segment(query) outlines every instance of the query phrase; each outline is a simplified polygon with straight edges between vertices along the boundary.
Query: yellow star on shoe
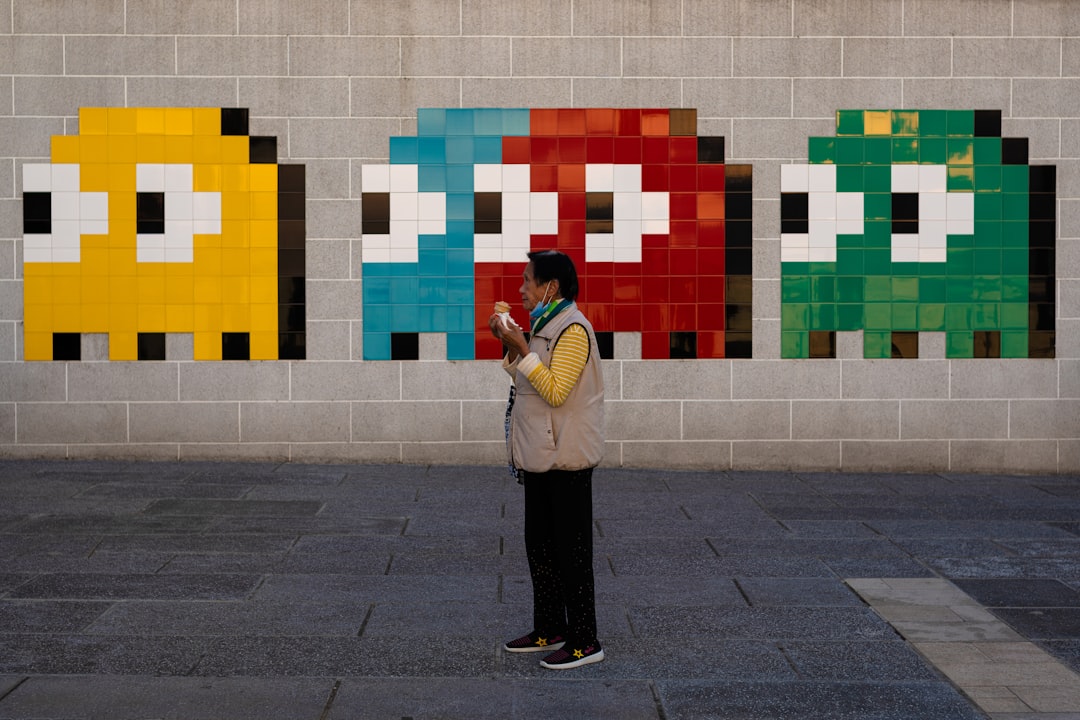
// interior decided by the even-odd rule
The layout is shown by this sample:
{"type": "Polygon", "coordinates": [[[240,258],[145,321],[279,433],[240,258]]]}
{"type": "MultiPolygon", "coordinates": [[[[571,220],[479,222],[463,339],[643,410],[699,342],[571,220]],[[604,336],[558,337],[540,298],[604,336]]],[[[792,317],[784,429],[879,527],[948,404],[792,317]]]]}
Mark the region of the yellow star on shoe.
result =
{"type": "Polygon", "coordinates": [[[574,657],[579,659],[584,657],[584,653],[580,650],[579,649],[575,649],[573,653],[574,657]]]}
{"type": "Polygon", "coordinates": [[[537,645],[541,647],[547,646],[548,645],[548,641],[544,637],[543,639],[542,637],[537,639],[536,644],[537,645]]]}

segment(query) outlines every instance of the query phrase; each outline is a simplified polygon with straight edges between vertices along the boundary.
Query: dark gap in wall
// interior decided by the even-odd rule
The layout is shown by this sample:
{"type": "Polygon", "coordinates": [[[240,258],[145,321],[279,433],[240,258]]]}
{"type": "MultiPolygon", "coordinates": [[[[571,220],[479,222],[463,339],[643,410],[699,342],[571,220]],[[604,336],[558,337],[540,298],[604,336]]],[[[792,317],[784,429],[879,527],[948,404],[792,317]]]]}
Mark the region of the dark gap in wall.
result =
{"type": "Polygon", "coordinates": [[[53,346],[52,353],[52,359],[55,361],[81,361],[81,333],[53,333],[52,342],[53,346]]]}
{"type": "Polygon", "coordinates": [[[817,331],[811,330],[809,333],[809,358],[836,358],[836,331],[817,331]]]}
{"type": "Polygon", "coordinates": [[[222,360],[235,361],[242,361],[250,359],[250,335],[246,332],[222,332],[222,360]]]}
{"type": "Polygon", "coordinates": [[[891,357],[895,359],[918,359],[919,332],[906,331],[893,331],[891,334],[891,357]]]}
{"type": "Polygon", "coordinates": [[[391,360],[419,360],[419,333],[391,333],[391,360]]]}
{"type": "Polygon", "coordinates": [[[697,359],[697,338],[695,332],[674,331],[669,333],[670,359],[697,359]]]}
{"type": "Polygon", "coordinates": [[[1001,358],[1001,331],[986,331],[976,330],[973,334],[974,338],[973,345],[973,358],[1001,358]]]}
{"type": "Polygon", "coordinates": [[[166,333],[137,333],[137,359],[141,361],[162,361],[166,360],[166,333]]]}

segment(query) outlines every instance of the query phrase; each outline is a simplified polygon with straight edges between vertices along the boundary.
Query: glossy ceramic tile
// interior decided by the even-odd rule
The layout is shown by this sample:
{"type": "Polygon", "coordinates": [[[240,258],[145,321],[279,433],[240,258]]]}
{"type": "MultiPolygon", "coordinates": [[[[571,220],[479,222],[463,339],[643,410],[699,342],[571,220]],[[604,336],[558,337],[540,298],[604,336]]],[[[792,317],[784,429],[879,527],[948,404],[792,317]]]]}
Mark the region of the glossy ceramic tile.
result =
{"type": "Polygon", "coordinates": [[[917,358],[919,332],[945,332],[947,357],[1053,357],[1056,167],[1028,164],[1026,138],[1001,138],[1001,112],[986,110],[842,110],[837,113],[837,136],[809,138],[809,163],[781,166],[782,357],[835,357],[835,342],[820,334],[862,330],[866,358],[917,358]]]}
{"type": "Polygon", "coordinates": [[[420,109],[417,136],[390,138],[390,163],[362,168],[364,358],[369,360],[410,359],[418,352],[403,336],[424,333],[446,333],[447,359],[500,358],[502,346],[490,336],[486,321],[496,300],[510,301],[519,324],[527,324],[517,293],[529,250],[556,248],[573,257],[581,279],[578,302],[607,346],[614,332],[640,332],[644,358],[749,357],[751,346],[752,187],[750,166],[724,164],[724,138],[697,137],[694,109],[420,109]]]}
{"type": "Polygon", "coordinates": [[[305,177],[303,165],[278,165],[276,138],[248,136],[248,110],[236,108],[82,108],[79,136],[53,136],[51,164],[30,163],[23,166],[25,355],[26,360],[79,360],[81,333],[107,333],[111,360],[165,360],[165,333],[192,334],[195,360],[246,359],[299,359],[305,357],[305,177]]]}

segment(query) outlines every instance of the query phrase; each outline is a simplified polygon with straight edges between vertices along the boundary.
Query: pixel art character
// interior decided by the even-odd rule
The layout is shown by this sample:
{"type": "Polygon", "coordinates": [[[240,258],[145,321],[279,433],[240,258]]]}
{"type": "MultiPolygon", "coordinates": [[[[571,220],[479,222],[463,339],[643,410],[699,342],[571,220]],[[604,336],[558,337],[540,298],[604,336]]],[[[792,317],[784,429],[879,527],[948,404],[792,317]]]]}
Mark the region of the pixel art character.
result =
{"type": "Polygon", "coordinates": [[[580,276],[579,303],[595,327],[602,356],[610,357],[614,332],[640,332],[643,358],[749,357],[751,352],[751,166],[725,164],[723,137],[698,137],[695,109],[419,109],[416,137],[390,137],[389,164],[362,167],[363,357],[369,360],[417,359],[420,333],[445,334],[447,359],[499,358],[503,350],[487,329],[487,319],[496,300],[511,301],[518,324],[526,325],[518,294],[527,251],[556,248],[572,256],[580,276]]]}
{"type": "Polygon", "coordinates": [[[782,357],[788,358],[836,357],[836,332],[862,330],[865,358],[917,358],[920,332],[944,332],[946,357],[1054,357],[1054,323],[1056,167],[1029,164],[1027,138],[1002,138],[1000,110],[842,110],[837,113],[837,137],[810,137],[808,163],[781,166],[782,357]]]}
{"type": "Polygon", "coordinates": [[[305,181],[303,165],[278,165],[275,137],[248,136],[248,110],[237,108],[81,108],[78,136],[53,136],[50,162],[23,165],[24,356],[26,360],[80,360],[82,334],[107,333],[109,360],[166,360],[166,333],[191,334],[194,360],[305,358],[305,181]]]}

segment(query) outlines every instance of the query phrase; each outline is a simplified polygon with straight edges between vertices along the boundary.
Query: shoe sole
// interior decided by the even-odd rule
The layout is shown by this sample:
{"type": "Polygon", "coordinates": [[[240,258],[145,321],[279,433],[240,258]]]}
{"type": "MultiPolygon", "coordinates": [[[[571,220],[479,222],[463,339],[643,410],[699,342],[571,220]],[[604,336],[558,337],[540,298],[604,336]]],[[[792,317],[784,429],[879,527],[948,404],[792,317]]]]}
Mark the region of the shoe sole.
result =
{"type": "Polygon", "coordinates": [[[549,645],[541,646],[532,646],[516,648],[505,645],[503,646],[505,651],[513,653],[531,653],[544,651],[549,652],[553,652],[562,648],[565,644],[565,642],[558,642],[549,645]]]}
{"type": "Polygon", "coordinates": [[[540,661],[540,665],[548,669],[561,670],[570,669],[597,662],[604,660],[604,652],[602,649],[594,654],[583,657],[572,662],[553,664],[549,664],[544,661],[540,661]]]}

